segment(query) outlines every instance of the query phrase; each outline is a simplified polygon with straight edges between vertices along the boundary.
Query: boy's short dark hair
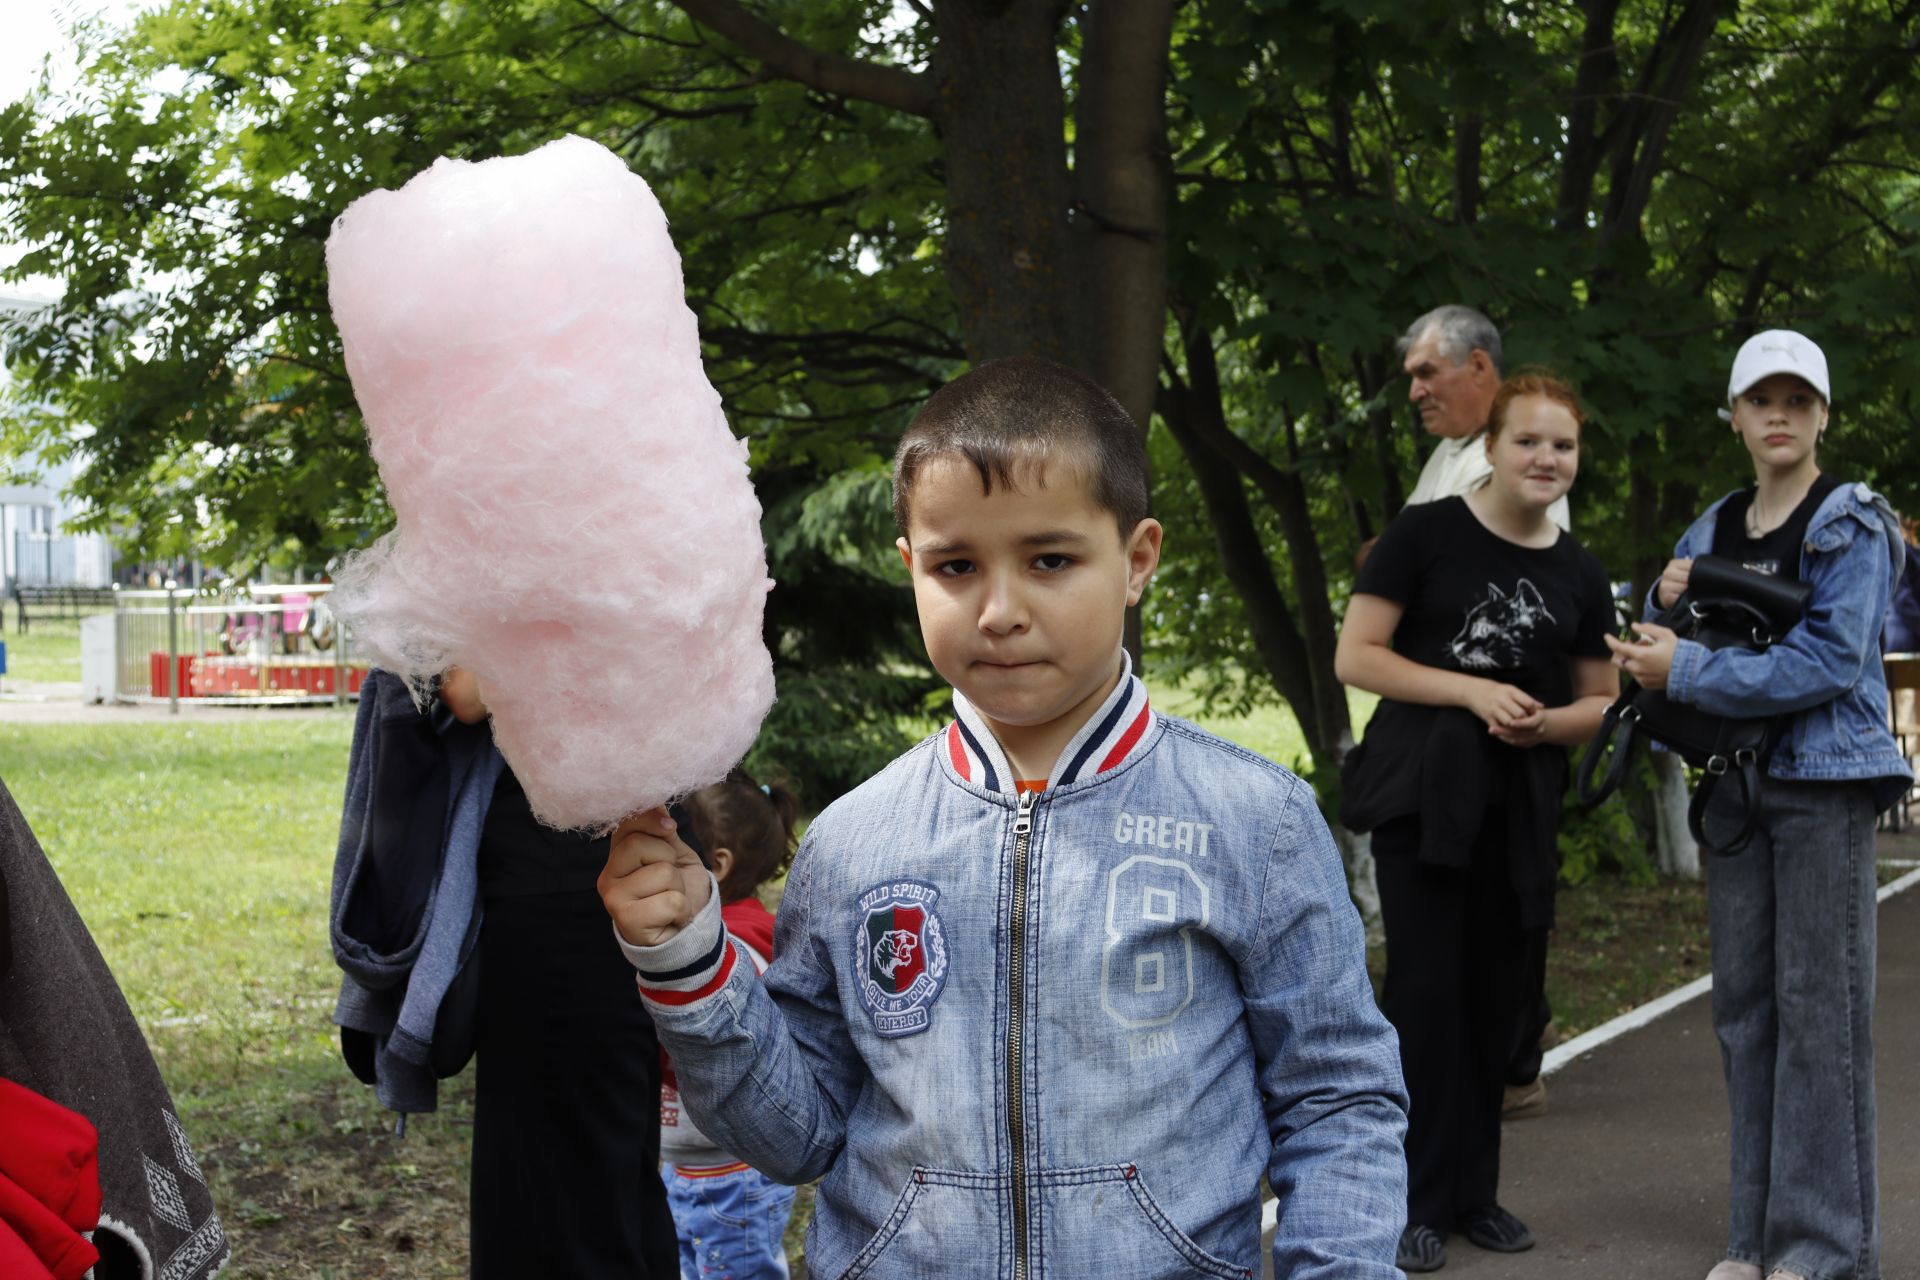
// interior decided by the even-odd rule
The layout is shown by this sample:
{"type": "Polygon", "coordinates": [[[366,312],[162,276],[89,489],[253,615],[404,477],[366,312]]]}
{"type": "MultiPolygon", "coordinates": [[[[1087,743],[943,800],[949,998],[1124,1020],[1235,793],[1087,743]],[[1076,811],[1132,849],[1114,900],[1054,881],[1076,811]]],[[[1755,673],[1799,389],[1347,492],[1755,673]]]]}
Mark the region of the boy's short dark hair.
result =
{"type": "Polygon", "coordinates": [[[1124,539],[1148,513],[1147,463],[1143,435],[1124,408],[1096,381],[1066,366],[1033,357],[1012,357],[982,364],[945,385],[922,407],[900,441],[894,460],[892,509],[903,536],[908,530],[910,495],[921,468],[937,457],[958,453],[978,469],[984,493],[991,493],[995,482],[1014,489],[1013,470],[1020,464],[1063,459],[1084,472],[1089,497],[1114,516],[1124,539]]]}

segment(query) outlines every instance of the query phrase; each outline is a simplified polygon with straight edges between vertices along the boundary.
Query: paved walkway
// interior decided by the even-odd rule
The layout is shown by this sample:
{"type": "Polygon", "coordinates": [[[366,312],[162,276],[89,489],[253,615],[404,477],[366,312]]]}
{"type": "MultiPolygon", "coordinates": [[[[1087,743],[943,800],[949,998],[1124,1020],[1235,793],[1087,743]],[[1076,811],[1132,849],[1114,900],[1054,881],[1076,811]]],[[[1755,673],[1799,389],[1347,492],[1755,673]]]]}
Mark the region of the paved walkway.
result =
{"type": "MultiPolygon", "coordinates": [[[[1703,995],[1569,1063],[1548,1078],[1550,1107],[1544,1116],[1504,1127],[1501,1200],[1532,1227],[1539,1244],[1526,1254],[1500,1255],[1481,1251],[1457,1236],[1449,1241],[1449,1264],[1437,1275],[1493,1280],[1593,1277],[1597,1280],[1698,1280],[1724,1255],[1728,1180],[1728,1119],[1718,1048],[1711,1029],[1709,997],[1703,995]]],[[[1879,1124],[1883,1275],[1889,1280],[1920,1277],[1920,1029],[1920,886],[1883,901],[1879,921],[1879,968],[1875,1026],[1879,1124]]],[[[1909,839],[1882,839],[1882,857],[1912,857],[1909,839]]]]}
{"type": "MultiPolygon", "coordinates": [[[[0,676],[0,723],[119,724],[160,721],[203,723],[256,719],[262,715],[280,716],[332,713],[332,705],[256,705],[210,704],[193,698],[181,700],[178,714],[173,713],[167,703],[90,703],[81,701],[79,683],[33,683],[0,676]]],[[[346,714],[352,714],[353,703],[348,701],[346,714]]]]}

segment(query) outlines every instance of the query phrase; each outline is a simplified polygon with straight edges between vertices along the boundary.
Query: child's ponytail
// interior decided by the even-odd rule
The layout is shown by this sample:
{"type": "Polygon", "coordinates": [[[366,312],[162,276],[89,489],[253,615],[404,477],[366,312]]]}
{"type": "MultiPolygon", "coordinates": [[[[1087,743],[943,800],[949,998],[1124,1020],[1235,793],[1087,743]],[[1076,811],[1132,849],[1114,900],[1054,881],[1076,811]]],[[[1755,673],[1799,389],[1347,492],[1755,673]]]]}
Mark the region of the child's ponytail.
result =
{"type": "Polygon", "coordinates": [[[796,795],[783,784],[759,784],[743,769],[735,768],[724,781],[697,791],[683,802],[684,811],[704,849],[727,848],[732,855],[732,865],[720,885],[722,903],[750,896],[760,884],[784,873],[795,849],[794,831],[800,810],[796,795]]]}

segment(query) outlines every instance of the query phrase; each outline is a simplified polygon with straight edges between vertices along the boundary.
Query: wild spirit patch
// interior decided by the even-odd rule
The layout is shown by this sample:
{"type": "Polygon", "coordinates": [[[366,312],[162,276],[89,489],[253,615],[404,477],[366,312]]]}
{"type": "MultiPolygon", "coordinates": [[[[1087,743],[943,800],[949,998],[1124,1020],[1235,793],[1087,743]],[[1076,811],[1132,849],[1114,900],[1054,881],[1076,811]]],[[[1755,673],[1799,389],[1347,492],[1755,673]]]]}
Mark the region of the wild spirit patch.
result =
{"type": "Polygon", "coordinates": [[[874,887],[859,897],[859,921],[855,935],[857,987],[878,1035],[892,1039],[925,1031],[930,1025],[931,1007],[944,985],[949,964],[945,935],[935,908],[940,893],[934,886],[913,880],[896,880],[874,887]]]}

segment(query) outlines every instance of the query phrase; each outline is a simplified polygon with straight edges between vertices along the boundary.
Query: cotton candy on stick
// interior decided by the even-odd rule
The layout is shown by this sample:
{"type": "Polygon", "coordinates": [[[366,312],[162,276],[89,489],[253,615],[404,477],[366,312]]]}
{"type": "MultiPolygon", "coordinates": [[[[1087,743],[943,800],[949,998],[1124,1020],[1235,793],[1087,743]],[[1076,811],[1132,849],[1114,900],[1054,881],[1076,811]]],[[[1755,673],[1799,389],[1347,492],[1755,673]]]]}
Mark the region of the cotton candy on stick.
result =
{"type": "Polygon", "coordinates": [[[629,814],[721,779],[750,747],[774,695],[770,659],[760,635],[768,578],[745,442],[733,438],[701,363],[696,327],[664,216],[646,183],[603,146],[571,136],[522,156],[471,163],[443,158],[397,191],[375,191],[350,204],[327,241],[331,306],[397,528],[337,572],[336,605],[377,664],[420,683],[454,663],[473,671],[491,710],[496,740],[543,823],[603,832],[629,814]]]}

